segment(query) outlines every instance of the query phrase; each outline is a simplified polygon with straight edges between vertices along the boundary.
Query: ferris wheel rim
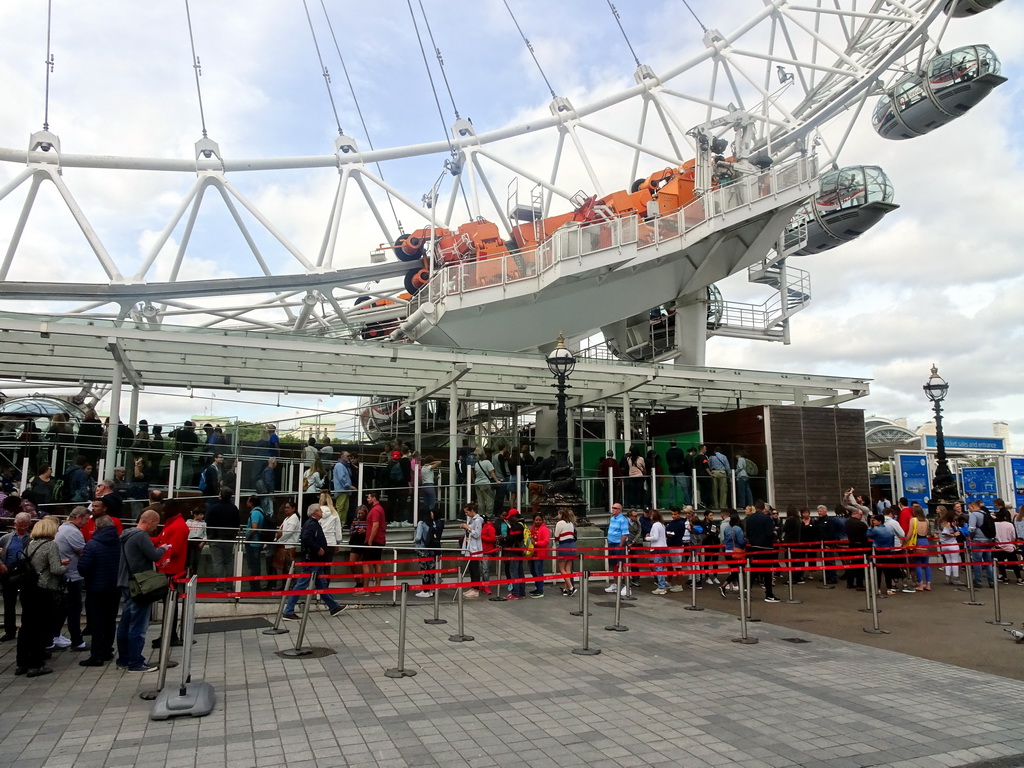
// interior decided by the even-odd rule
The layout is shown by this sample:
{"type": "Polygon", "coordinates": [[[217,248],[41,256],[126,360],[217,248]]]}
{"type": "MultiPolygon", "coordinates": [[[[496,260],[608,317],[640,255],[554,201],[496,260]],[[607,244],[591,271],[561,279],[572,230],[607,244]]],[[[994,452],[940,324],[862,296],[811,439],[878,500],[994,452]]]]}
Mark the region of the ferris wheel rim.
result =
{"type": "MultiPolygon", "coordinates": [[[[565,123],[560,115],[553,114],[528,121],[463,136],[456,135],[442,140],[395,146],[367,151],[337,151],[333,154],[238,158],[223,157],[187,159],[183,158],[124,156],[108,154],[59,153],[59,164],[64,167],[167,172],[221,171],[233,173],[342,167],[445,154],[547,131],[565,123]]],[[[812,132],[848,106],[856,95],[867,89],[917,42],[948,4],[948,0],[920,0],[926,9],[915,12],[905,4],[900,6],[910,20],[902,41],[857,78],[857,85],[838,91],[834,97],[814,106],[813,113],[771,139],[773,144],[798,140],[812,132]]],[[[776,14],[789,10],[811,12],[815,9],[798,5],[792,0],[770,0],[763,9],[728,34],[717,38],[714,45],[706,45],[704,51],[657,74],[655,85],[642,82],[580,106],[572,105],[573,117],[582,118],[591,116],[640,96],[652,89],[670,82],[729,48],[745,35],[776,14]]],[[[28,164],[55,163],[53,152],[0,147],[0,162],[28,164]]],[[[836,15],[853,14],[851,10],[837,9],[836,15]]],[[[358,146],[354,138],[342,136],[353,147],[358,146]]]]}

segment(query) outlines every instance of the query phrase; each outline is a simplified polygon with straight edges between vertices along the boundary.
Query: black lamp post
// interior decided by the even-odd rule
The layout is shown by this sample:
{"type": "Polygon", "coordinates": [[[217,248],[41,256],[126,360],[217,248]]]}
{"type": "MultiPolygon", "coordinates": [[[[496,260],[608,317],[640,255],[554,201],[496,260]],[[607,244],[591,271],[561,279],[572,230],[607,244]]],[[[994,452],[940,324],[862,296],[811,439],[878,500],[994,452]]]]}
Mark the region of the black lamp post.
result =
{"type": "Polygon", "coordinates": [[[935,416],[936,430],[936,470],[933,481],[932,493],[929,502],[929,512],[934,515],[936,507],[940,504],[950,505],[958,500],[958,488],[955,480],[949,468],[945,448],[941,404],[947,394],[949,387],[948,383],[938,375],[937,367],[933,364],[930,378],[923,388],[926,394],[933,404],[935,416]]]}
{"type": "Polygon", "coordinates": [[[545,489],[544,499],[539,506],[546,519],[552,520],[563,509],[571,510],[575,514],[578,524],[587,524],[586,518],[587,504],[581,493],[573,467],[568,455],[568,430],[566,410],[566,399],[567,379],[576,366],[576,359],[572,352],[565,347],[564,337],[560,332],[555,348],[545,357],[548,368],[556,379],[557,397],[557,428],[556,461],[545,489]]]}
{"type": "Polygon", "coordinates": [[[568,459],[568,433],[566,407],[566,399],[567,379],[574,369],[576,364],[576,358],[570,350],[565,347],[564,336],[560,333],[554,349],[548,354],[546,361],[549,369],[556,379],[557,397],[557,439],[556,450],[560,466],[564,462],[571,465],[568,459]]]}

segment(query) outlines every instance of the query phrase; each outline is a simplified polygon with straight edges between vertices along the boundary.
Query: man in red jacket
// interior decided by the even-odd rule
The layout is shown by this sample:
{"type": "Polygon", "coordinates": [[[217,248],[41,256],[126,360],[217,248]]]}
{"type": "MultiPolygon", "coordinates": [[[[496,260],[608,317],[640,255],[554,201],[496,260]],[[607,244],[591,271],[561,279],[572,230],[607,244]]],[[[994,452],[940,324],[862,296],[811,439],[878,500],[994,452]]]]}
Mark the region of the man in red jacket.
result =
{"type": "MultiPolygon", "coordinates": [[[[184,503],[176,500],[170,500],[162,505],[163,525],[158,536],[154,538],[154,545],[167,547],[164,557],[156,565],[157,570],[167,575],[173,586],[175,579],[185,576],[187,569],[187,561],[189,528],[182,515],[185,510],[184,503]]],[[[177,630],[177,601],[175,601],[173,624],[172,646],[180,646],[181,642],[177,630]]],[[[152,647],[156,648],[160,647],[160,637],[152,642],[152,647]]]]}

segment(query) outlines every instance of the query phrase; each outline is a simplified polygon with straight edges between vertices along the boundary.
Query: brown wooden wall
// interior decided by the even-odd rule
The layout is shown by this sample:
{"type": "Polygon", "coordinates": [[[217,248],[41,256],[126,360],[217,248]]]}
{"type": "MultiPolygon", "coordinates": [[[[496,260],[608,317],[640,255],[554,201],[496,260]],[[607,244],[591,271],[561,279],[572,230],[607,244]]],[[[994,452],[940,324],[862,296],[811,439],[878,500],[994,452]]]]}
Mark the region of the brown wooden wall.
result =
{"type": "Polygon", "coordinates": [[[843,489],[854,487],[858,493],[869,493],[864,424],[864,412],[859,409],[782,406],[768,406],[774,487],[773,504],[783,509],[790,504],[813,507],[824,503],[831,509],[840,501],[843,489]]]}

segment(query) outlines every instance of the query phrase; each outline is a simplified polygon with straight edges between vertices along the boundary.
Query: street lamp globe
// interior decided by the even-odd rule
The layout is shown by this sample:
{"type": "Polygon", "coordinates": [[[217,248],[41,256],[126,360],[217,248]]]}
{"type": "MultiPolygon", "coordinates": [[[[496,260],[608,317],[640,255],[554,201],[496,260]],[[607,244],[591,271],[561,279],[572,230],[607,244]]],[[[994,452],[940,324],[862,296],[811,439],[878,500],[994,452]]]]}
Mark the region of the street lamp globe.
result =
{"type": "Polygon", "coordinates": [[[923,387],[926,394],[933,403],[938,403],[943,401],[948,391],[949,387],[948,383],[938,375],[937,367],[933,364],[930,377],[928,381],[923,387]]]}
{"type": "Polygon", "coordinates": [[[557,378],[561,379],[569,376],[572,372],[576,364],[576,359],[571,350],[565,347],[564,335],[560,333],[554,349],[550,352],[546,358],[547,365],[552,374],[557,378]]]}

